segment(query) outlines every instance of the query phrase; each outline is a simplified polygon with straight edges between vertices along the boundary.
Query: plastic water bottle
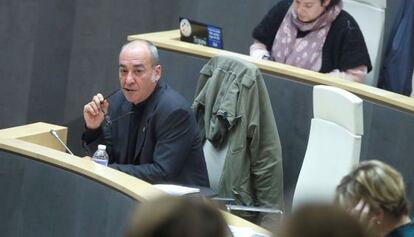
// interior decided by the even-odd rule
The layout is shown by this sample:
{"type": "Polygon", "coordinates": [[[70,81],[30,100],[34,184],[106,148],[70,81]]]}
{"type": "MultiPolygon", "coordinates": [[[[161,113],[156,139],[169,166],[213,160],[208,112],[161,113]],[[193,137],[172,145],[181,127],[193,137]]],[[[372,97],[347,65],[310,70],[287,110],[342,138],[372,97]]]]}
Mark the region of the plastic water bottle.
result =
{"type": "Polygon", "coordinates": [[[98,149],[94,154],[92,158],[95,162],[100,164],[106,166],[108,165],[108,161],[109,157],[106,151],[106,147],[107,146],[99,144],[101,145],[98,145],[98,149]]]}

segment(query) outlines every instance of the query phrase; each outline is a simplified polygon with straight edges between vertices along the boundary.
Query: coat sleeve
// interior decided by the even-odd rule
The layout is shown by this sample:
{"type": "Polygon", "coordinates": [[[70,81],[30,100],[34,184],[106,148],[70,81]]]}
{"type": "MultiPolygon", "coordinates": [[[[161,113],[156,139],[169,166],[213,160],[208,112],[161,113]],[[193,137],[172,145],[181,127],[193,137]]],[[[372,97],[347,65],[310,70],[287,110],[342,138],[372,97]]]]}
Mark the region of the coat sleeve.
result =
{"type": "Polygon", "coordinates": [[[372,70],[372,66],[369,55],[367,47],[362,33],[358,25],[354,19],[352,18],[347,20],[347,27],[344,27],[344,33],[342,34],[343,38],[339,40],[343,43],[341,49],[339,62],[340,66],[339,71],[345,71],[363,65],[367,67],[367,71],[369,72],[372,70]]]}
{"type": "Polygon", "coordinates": [[[262,77],[258,75],[257,86],[257,90],[255,90],[255,95],[258,100],[257,106],[253,106],[251,114],[256,116],[253,116],[248,128],[248,135],[251,139],[249,146],[252,154],[251,169],[253,182],[253,186],[255,190],[257,205],[260,206],[283,209],[283,181],[282,158],[282,151],[277,128],[268,94],[262,77]]]}
{"type": "Polygon", "coordinates": [[[111,159],[112,155],[111,156],[112,146],[105,139],[103,135],[105,133],[103,127],[105,126],[102,126],[96,129],[87,129],[85,124],[85,129],[83,133],[81,138],[82,146],[85,149],[86,155],[91,156],[95,153],[92,153],[97,149],[97,145],[99,144],[103,144],[107,145],[106,150],[110,158],[111,163],[111,159]]]}
{"type": "Polygon", "coordinates": [[[84,131],[82,135],[81,140],[87,144],[88,144],[98,139],[101,134],[101,128],[93,129],[88,129],[85,124],[85,126],[84,131]]]}

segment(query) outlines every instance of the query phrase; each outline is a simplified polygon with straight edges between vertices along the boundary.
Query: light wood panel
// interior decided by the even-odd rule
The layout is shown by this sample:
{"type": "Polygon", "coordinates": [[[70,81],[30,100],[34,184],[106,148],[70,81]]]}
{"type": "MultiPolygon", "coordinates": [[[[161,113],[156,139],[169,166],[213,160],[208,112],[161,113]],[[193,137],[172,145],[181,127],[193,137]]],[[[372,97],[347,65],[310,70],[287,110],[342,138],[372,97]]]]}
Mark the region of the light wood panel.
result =
{"type": "Polygon", "coordinates": [[[412,98],[363,84],[332,77],[328,75],[274,62],[255,59],[249,56],[224,50],[217,49],[180,41],[180,37],[179,30],[170,30],[161,32],[133,35],[128,36],[128,40],[144,39],[152,42],[161,49],[182,53],[204,58],[210,58],[219,55],[224,55],[237,57],[257,65],[263,72],[289,79],[304,82],[310,84],[320,84],[338,87],[349,91],[368,100],[395,108],[407,112],[414,113],[414,99],[412,98]]]}
{"type": "Polygon", "coordinates": [[[17,139],[29,142],[47,147],[61,151],[65,151],[65,148],[50,134],[50,130],[54,129],[62,140],[66,143],[67,139],[67,128],[60,126],[39,122],[33,124],[15,127],[0,130],[0,138],[8,138],[17,139]]]}

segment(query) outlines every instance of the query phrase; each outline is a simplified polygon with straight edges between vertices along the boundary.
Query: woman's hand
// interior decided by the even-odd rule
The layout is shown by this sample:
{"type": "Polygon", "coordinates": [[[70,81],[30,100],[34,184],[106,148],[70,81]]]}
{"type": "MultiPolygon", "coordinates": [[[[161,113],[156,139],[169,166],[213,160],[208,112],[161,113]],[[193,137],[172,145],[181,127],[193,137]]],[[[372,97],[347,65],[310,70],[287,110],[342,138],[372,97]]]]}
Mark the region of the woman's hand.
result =
{"type": "Polygon", "coordinates": [[[349,210],[348,210],[350,214],[358,219],[359,219],[360,222],[365,224],[368,228],[369,230],[375,224],[377,224],[377,222],[376,218],[372,213],[371,207],[369,205],[365,200],[361,199],[356,205],[356,206],[349,210]]]}

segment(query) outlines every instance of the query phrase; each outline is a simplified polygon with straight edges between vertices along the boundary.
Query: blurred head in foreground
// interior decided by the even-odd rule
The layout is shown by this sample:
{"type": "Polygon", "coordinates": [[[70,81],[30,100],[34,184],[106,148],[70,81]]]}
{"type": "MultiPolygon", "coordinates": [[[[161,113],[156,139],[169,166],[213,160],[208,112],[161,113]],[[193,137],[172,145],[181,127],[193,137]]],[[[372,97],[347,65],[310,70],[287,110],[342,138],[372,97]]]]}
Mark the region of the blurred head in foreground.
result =
{"type": "Polygon", "coordinates": [[[300,208],[290,216],[282,227],[281,234],[282,237],[366,237],[368,236],[365,230],[355,218],[351,216],[343,210],[334,206],[322,204],[316,204],[314,205],[308,205],[300,208]]]}
{"type": "Polygon", "coordinates": [[[208,237],[212,236],[219,237],[226,237],[227,226],[225,221],[219,210],[204,200],[198,198],[182,197],[176,197],[168,196],[140,204],[136,210],[131,221],[129,228],[125,237],[208,237]]]}

